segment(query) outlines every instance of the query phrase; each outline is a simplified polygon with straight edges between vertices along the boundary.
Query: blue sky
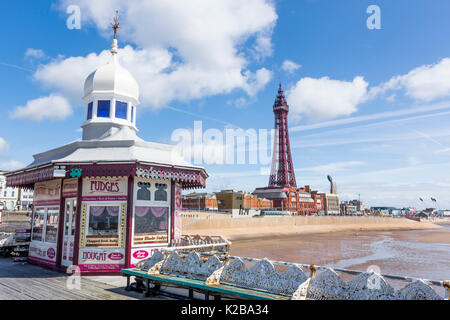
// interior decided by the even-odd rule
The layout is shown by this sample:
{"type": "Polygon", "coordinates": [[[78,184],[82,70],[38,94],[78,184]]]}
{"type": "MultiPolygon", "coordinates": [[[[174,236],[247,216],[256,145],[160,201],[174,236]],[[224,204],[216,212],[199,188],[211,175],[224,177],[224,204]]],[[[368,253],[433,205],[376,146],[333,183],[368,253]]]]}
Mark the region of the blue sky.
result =
{"type": "MultiPolygon", "coordinates": [[[[178,128],[193,130],[194,121],[202,121],[203,129],[233,127],[248,129],[271,129],[273,125],[272,105],[281,79],[291,110],[290,115],[291,145],[297,182],[324,191],[328,189],[327,173],[335,178],[343,201],[360,196],[368,205],[431,206],[430,196],[437,198],[439,208],[450,207],[450,130],[447,125],[450,118],[450,60],[449,21],[447,17],[450,7],[448,1],[315,0],[285,1],[256,0],[248,1],[177,1],[45,1],[3,2],[0,24],[4,46],[0,52],[0,77],[2,92],[0,142],[0,167],[14,170],[32,162],[32,155],[80,139],[79,129],[84,113],[82,88],[85,77],[107,59],[112,36],[109,24],[116,8],[120,10],[122,28],[119,33],[121,63],[130,70],[140,83],[141,97],[137,123],[142,139],[171,144],[171,135],[178,128]],[[73,3],[81,8],[81,30],[68,30],[66,8],[73,3]],[[366,11],[369,5],[378,5],[381,11],[381,30],[368,30],[366,23],[370,15],[366,11]]],[[[268,176],[261,173],[262,164],[203,164],[210,175],[207,185],[209,191],[225,188],[252,190],[268,183],[268,176]]],[[[224,146],[218,142],[217,151],[224,146]]]]}

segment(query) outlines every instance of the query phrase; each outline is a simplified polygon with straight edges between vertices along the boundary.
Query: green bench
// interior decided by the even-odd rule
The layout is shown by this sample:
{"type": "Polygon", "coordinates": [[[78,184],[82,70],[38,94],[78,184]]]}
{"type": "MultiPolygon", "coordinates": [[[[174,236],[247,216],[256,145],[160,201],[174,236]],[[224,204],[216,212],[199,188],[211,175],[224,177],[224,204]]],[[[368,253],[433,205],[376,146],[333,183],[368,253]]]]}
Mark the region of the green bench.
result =
{"type": "Polygon", "coordinates": [[[209,300],[210,295],[214,296],[214,300],[220,300],[221,296],[250,300],[289,300],[290,297],[259,291],[221,284],[219,285],[208,285],[203,281],[180,277],[158,274],[148,274],[147,272],[136,269],[122,269],[121,273],[127,277],[127,289],[130,289],[130,277],[134,276],[144,281],[146,285],[146,296],[150,296],[151,292],[157,293],[160,289],[161,284],[165,283],[188,289],[189,291],[189,298],[193,298],[193,294],[194,290],[205,294],[205,300],[209,300]],[[149,285],[151,283],[155,284],[155,288],[151,289],[149,285]]]}

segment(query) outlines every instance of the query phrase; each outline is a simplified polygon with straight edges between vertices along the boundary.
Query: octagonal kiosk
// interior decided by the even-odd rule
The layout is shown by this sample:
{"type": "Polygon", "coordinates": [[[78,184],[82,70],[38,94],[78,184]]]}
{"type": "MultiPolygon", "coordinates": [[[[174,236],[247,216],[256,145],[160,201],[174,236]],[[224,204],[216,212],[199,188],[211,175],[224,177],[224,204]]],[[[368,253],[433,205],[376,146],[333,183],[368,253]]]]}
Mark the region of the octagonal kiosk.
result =
{"type": "Polygon", "coordinates": [[[118,61],[118,39],[114,38],[111,50],[112,57],[109,63],[90,74],[85,81],[84,98],[86,105],[85,119],[82,125],[82,139],[55,149],[35,155],[33,164],[7,174],[7,186],[34,189],[32,228],[32,239],[29,251],[29,262],[65,271],[69,267],[78,266],[82,274],[117,273],[123,268],[133,267],[137,262],[151,256],[155,249],[167,247],[181,237],[181,189],[205,188],[205,181],[208,176],[203,168],[193,166],[184,160],[176,146],[147,142],[137,136],[136,115],[139,102],[139,87],[135,79],[118,61]]]}

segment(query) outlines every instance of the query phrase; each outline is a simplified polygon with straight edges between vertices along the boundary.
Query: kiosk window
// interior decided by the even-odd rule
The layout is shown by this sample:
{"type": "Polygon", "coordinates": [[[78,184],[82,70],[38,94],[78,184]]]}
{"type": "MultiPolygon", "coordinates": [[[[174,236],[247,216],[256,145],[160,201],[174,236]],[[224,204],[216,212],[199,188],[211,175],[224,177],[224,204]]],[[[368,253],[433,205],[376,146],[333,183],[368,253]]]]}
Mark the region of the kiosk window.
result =
{"type": "Polygon", "coordinates": [[[91,206],[89,213],[89,229],[88,234],[91,235],[109,236],[114,235],[118,235],[118,229],[120,206],[91,206]]]}
{"type": "Polygon", "coordinates": [[[40,208],[35,210],[33,221],[32,236],[32,240],[37,241],[42,241],[43,233],[44,222],[45,210],[44,208],[40,208]]]}
{"type": "Polygon", "coordinates": [[[167,201],[167,186],[166,184],[162,184],[158,183],[154,186],[156,187],[155,196],[155,201],[167,201]]]}
{"type": "Polygon", "coordinates": [[[151,194],[150,190],[151,184],[149,183],[142,182],[138,182],[137,200],[150,201],[151,199],[151,194]]]}
{"type": "Polygon", "coordinates": [[[57,239],[59,209],[57,208],[49,208],[47,211],[46,231],[45,242],[54,243],[56,243],[57,239]]]}
{"type": "Polygon", "coordinates": [[[168,240],[168,231],[169,207],[159,207],[135,206],[134,233],[134,244],[157,243],[166,243],[168,240]]]}
{"type": "Polygon", "coordinates": [[[109,118],[110,116],[110,101],[106,100],[100,100],[98,101],[97,112],[97,117],[104,117],[109,118]]]}

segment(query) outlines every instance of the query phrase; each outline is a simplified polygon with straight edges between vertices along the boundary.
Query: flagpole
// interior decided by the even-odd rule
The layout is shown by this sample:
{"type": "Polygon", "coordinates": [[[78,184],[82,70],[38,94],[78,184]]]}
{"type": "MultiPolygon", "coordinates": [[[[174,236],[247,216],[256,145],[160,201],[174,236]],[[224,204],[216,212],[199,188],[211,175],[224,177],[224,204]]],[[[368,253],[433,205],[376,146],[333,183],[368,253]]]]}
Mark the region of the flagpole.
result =
{"type": "MultiPolygon", "coordinates": [[[[422,197],[419,197],[419,199],[421,202],[421,206],[424,206],[424,201],[422,197]]],[[[421,209],[422,212],[424,209],[421,209]]],[[[416,213],[417,215],[417,211],[416,209],[416,213]]]]}

